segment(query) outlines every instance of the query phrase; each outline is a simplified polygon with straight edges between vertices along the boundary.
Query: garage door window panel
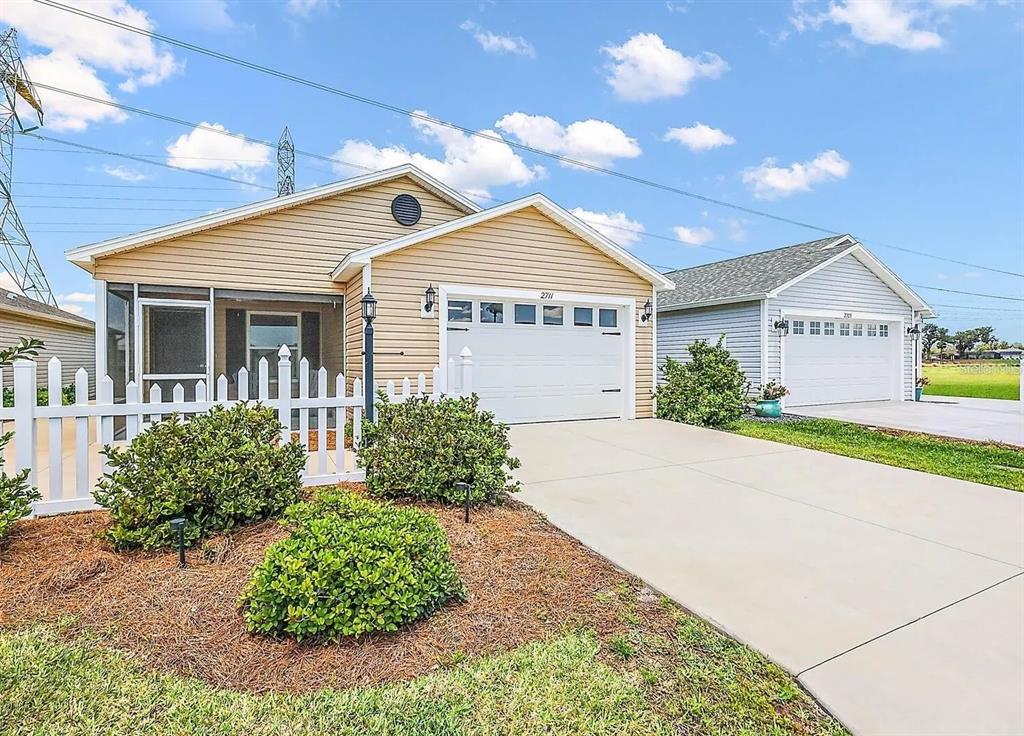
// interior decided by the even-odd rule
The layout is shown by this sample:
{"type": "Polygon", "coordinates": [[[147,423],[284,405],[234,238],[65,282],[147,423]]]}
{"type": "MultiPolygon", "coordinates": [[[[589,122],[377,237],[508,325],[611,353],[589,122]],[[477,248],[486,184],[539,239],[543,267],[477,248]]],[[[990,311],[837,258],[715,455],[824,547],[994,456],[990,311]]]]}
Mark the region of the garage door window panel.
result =
{"type": "Polygon", "coordinates": [[[854,337],[863,337],[863,324],[858,323],[854,323],[852,332],[854,337]]]}
{"type": "Polygon", "coordinates": [[[613,328],[617,327],[617,310],[603,308],[599,310],[599,326],[603,328],[613,328]]]}
{"type": "Polygon", "coordinates": [[[867,324],[867,337],[877,337],[877,324],[867,324]]]}
{"type": "Polygon", "coordinates": [[[537,321],[537,310],[536,305],[530,304],[514,304],[514,322],[518,325],[536,325],[537,321]]]}
{"type": "Polygon", "coordinates": [[[479,319],[482,324],[503,324],[504,304],[499,302],[480,302],[479,319]]]}
{"type": "Polygon", "coordinates": [[[879,337],[886,338],[889,336],[889,328],[888,324],[879,324],[879,337]]]}
{"type": "Polygon", "coordinates": [[[823,327],[823,334],[826,336],[835,336],[835,322],[824,322],[823,327]]]}
{"type": "Polygon", "coordinates": [[[543,324],[547,326],[560,326],[564,324],[564,307],[557,305],[544,305],[543,310],[543,324]]]}
{"type": "Polygon", "coordinates": [[[803,335],[805,332],[805,325],[804,321],[800,320],[792,320],[792,331],[794,335],[803,335]]]}
{"type": "Polygon", "coordinates": [[[850,337],[850,323],[840,323],[839,334],[842,337],[850,337]]]}
{"type": "Polygon", "coordinates": [[[574,307],[573,312],[573,325],[579,327],[593,327],[593,309],[588,307],[574,307]]]}
{"type": "Polygon", "coordinates": [[[809,321],[809,335],[821,335],[821,321],[809,321]]]}
{"type": "Polygon", "coordinates": [[[465,300],[450,300],[448,303],[448,322],[467,323],[472,322],[472,302],[465,300]]]}

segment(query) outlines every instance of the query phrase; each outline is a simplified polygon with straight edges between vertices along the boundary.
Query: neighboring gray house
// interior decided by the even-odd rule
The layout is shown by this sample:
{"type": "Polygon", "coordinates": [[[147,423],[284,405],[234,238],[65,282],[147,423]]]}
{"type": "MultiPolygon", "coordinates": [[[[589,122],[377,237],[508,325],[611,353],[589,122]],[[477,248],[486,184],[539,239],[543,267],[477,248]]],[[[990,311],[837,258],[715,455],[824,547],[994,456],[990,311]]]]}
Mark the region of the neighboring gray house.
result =
{"type": "Polygon", "coordinates": [[[928,304],[849,234],[826,238],[664,274],[674,281],[677,289],[658,294],[657,355],[660,363],[667,357],[687,360],[687,346],[696,339],[715,340],[724,333],[727,347],[740,364],[756,392],[765,381],[779,381],[791,391],[783,404],[793,406],[861,401],[911,399],[920,364],[920,343],[915,332],[924,318],[935,316],[928,304]]]}

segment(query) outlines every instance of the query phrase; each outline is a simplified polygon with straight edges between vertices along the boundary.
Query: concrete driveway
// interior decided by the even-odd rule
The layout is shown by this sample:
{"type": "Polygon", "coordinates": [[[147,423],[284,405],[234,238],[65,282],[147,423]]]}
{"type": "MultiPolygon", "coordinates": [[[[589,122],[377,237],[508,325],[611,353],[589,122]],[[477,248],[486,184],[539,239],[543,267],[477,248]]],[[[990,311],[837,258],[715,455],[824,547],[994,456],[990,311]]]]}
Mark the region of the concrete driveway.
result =
{"type": "Polygon", "coordinates": [[[854,732],[865,734],[1024,734],[1024,494],[659,420],[524,425],[511,428],[513,450],[522,460],[523,499],[573,536],[789,670],[854,732]]]}
{"type": "Polygon", "coordinates": [[[990,440],[1024,446],[1024,403],[1018,401],[937,396],[931,397],[926,395],[921,402],[878,401],[793,408],[794,413],[810,416],[830,418],[861,424],[893,428],[974,440],[990,440]]]}

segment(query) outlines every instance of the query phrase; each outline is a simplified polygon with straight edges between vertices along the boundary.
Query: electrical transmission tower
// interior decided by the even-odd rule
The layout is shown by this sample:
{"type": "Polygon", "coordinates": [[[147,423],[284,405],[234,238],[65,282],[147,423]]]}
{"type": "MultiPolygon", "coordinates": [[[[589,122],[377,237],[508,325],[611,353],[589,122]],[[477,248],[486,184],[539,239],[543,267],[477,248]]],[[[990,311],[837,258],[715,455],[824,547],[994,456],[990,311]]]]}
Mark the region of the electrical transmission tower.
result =
{"type": "Polygon", "coordinates": [[[279,196],[285,196],[295,193],[295,148],[287,125],[283,131],[277,145],[278,177],[277,191],[279,196]]]}
{"type": "Polygon", "coordinates": [[[28,132],[42,125],[43,111],[41,102],[25,70],[17,46],[17,36],[14,28],[10,28],[0,36],[0,82],[3,88],[3,96],[0,100],[0,264],[25,296],[56,306],[56,301],[27,233],[15,208],[12,196],[14,133],[28,132]],[[26,127],[18,115],[17,108],[20,99],[29,105],[38,119],[38,125],[26,127]]]}

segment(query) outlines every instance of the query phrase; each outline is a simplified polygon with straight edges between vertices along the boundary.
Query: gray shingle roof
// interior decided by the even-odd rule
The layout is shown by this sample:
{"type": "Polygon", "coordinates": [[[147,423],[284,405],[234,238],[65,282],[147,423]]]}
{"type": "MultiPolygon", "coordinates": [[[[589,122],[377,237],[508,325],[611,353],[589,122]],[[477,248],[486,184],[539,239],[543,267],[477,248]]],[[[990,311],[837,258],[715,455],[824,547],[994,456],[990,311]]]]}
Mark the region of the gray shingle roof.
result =
{"type": "Polygon", "coordinates": [[[5,305],[9,305],[16,311],[33,313],[44,319],[53,318],[69,322],[77,323],[84,327],[93,327],[94,323],[90,320],[50,305],[4,289],[0,289],[0,312],[5,305]]]}
{"type": "Polygon", "coordinates": [[[676,284],[675,290],[660,292],[658,296],[658,310],[662,311],[697,303],[747,296],[757,298],[786,283],[834,256],[853,242],[846,236],[830,236],[830,237],[671,272],[664,274],[676,284]]]}

